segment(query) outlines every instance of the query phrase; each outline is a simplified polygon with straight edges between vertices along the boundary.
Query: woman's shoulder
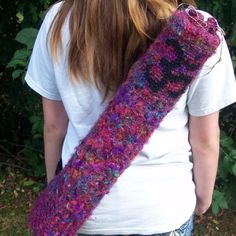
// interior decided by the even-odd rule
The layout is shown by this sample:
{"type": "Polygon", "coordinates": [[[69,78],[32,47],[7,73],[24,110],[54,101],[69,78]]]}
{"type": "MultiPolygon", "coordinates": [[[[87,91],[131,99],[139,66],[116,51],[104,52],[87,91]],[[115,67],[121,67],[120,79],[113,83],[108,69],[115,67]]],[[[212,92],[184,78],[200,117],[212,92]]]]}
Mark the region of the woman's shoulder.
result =
{"type": "Polygon", "coordinates": [[[65,1],[60,1],[58,2],[57,2],[51,5],[48,10],[48,14],[50,15],[54,15],[54,17],[62,6],[64,2],[65,1]]]}
{"type": "Polygon", "coordinates": [[[50,26],[53,20],[59,11],[62,6],[64,1],[60,1],[56,3],[52,5],[51,5],[47,11],[46,16],[45,14],[44,22],[45,22],[50,26]]]}

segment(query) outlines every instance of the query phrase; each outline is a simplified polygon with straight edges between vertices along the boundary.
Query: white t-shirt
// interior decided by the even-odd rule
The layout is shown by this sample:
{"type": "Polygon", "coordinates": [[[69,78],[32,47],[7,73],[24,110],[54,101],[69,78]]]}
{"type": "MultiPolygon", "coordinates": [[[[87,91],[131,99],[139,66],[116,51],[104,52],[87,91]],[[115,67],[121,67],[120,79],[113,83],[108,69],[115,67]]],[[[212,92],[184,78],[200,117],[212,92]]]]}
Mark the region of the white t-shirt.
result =
{"type": "MultiPolygon", "coordinates": [[[[203,116],[219,110],[224,107],[236,101],[236,85],[230,56],[224,40],[216,54],[209,59],[204,66],[198,78],[182,96],[173,109],[164,119],[159,128],[155,131],[142,150],[113,186],[110,191],[103,199],[83,225],[78,232],[86,234],[150,234],[166,232],[179,228],[190,217],[194,210],[196,201],[194,184],[192,180],[192,164],[189,160],[191,153],[188,137],[188,115],[203,116]],[[213,70],[209,74],[209,67],[215,64],[221,58],[220,62],[216,64],[213,70]],[[220,55],[222,47],[222,55],[220,55]]],[[[69,80],[68,73],[67,57],[69,34],[67,20],[62,31],[63,52],[58,63],[53,61],[50,51],[46,46],[47,33],[53,18],[60,7],[60,3],[53,6],[46,16],[38,35],[25,79],[30,87],[44,97],[49,99],[62,101],[69,118],[68,130],[64,141],[62,154],[63,166],[67,163],[76,146],[88,133],[107,105],[107,101],[101,105],[102,95],[94,84],[82,82],[78,83],[73,83],[69,80]]],[[[202,13],[207,17],[207,13],[202,13]]]]}

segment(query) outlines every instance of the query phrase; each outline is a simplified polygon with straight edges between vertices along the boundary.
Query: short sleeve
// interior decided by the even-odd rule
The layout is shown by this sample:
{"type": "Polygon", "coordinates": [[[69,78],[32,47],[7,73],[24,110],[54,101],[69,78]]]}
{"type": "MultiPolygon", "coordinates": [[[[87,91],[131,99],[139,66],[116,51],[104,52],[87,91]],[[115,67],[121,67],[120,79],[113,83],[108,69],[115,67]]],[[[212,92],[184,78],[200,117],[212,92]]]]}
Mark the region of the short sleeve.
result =
{"type": "Polygon", "coordinates": [[[62,100],[59,92],[57,86],[54,70],[54,67],[48,41],[48,37],[47,37],[50,26],[53,19],[56,13],[55,12],[59,6],[53,6],[47,14],[41,26],[36,39],[31,57],[25,79],[26,82],[31,88],[42,96],[52,100],[62,100]]]}
{"type": "Polygon", "coordinates": [[[236,101],[236,83],[232,63],[228,48],[226,44],[225,40],[222,35],[222,41],[217,49],[216,53],[207,60],[197,78],[190,87],[188,92],[187,103],[188,110],[190,115],[197,116],[202,116],[207,115],[220,110],[236,101]]]}

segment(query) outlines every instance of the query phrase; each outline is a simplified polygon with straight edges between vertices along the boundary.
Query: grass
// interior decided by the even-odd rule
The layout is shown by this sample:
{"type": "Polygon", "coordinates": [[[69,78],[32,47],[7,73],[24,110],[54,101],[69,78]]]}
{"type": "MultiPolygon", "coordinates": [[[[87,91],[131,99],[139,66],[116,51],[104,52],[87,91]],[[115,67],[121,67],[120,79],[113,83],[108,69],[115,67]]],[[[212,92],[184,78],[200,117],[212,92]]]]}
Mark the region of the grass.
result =
{"type": "Polygon", "coordinates": [[[214,217],[209,213],[201,217],[202,218],[199,217],[195,219],[195,229],[194,236],[236,236],[236,210],[230,210],[222,211],[217,215],[219,216],[214,217]]]}
{"type": "Polygon", "coordinates": [[[8,170],[8,174],[0,178],[0,236],[26,236],[30,235],[29,230],[28,232],[26,221],[27,223],[27,217],[28,209],[31,207],[33,199],[35,198],[35,193],[32,192],[32,188],[29,186],[25,186],[25,184],[29,180],[22,175],[23,174],[13,172],[12,170],[8,170]]]}

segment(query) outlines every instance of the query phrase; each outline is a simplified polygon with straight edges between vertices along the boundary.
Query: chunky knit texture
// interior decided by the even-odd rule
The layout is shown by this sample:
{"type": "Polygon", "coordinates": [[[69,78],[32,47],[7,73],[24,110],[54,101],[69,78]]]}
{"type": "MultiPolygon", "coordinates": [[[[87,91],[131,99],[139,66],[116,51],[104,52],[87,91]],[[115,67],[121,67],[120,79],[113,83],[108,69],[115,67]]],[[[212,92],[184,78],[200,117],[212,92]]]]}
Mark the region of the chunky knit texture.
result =
{"type": "Polygon", "coordinates": [[[42,191],[30,214],[30,227],[35,235],[39,236],[74,235],[83,223],[87,219],[103,197],[110,189],[117,179],[141,150],[148,139],[166,115],[170,111],[198,73],[207,59],[214,53],[220,42],[217,32],[218,28],[215,19],[210,18],[205,22],[201,14],[191,8],[186,10],[179,10],[175,12],[164,29],[150,46],[143,56],[134,64],[129,73],[127,79],[121,86],[90,132],[80,143],[66,166],[50,183],[47,188],[42,191]]]}

